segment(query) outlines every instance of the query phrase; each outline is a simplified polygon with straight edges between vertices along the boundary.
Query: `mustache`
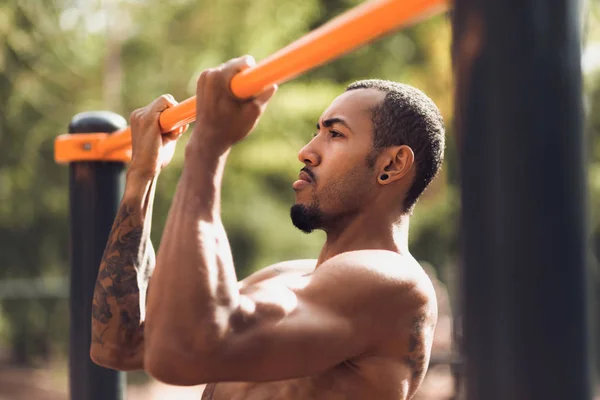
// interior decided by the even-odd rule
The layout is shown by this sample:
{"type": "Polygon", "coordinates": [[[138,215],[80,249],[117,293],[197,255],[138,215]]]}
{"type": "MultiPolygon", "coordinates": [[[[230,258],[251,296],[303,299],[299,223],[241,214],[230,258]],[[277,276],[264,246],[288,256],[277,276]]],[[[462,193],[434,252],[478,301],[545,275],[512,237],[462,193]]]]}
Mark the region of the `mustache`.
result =
{"type": "Polygon", "coordinates": [[[313,172],[305,166],[299,171],[304,172],[309,175],[313,182],[316,182],[316,178],[313,172]]]}

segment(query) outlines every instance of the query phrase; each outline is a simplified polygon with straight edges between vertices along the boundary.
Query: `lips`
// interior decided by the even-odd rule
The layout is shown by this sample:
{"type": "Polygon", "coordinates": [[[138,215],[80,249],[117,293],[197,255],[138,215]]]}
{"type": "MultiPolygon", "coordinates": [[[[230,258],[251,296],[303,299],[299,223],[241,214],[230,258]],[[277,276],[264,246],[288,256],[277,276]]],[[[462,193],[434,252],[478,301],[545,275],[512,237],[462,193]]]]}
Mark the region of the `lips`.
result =
{"type": "Polygon", "coordinates": [[[303,171],[301,171],[299,175],[299,180],[306,181],[304,182],[312,183],[313,181],[311,177],[307,172],[303,171]]]}
{"type": "Polygon", "coordinates": [[[309,187],[314,184],[314,177],[311,171],[306,168],[304,168],[300,171],[298,180],[294,182],[292,186],[295,191],[299,191],[305,188],[309,187]]]}

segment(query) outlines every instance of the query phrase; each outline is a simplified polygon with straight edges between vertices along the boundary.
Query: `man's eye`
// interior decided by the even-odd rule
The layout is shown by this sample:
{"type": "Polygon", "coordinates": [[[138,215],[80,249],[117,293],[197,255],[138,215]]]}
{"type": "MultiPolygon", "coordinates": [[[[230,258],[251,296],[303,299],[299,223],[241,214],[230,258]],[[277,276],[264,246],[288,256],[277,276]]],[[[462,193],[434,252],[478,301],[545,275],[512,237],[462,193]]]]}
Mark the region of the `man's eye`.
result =
{"type": "Polygon", "coordinates": [[[336,131],[332,130],[330,131],[329,131],[331,135],[331,137],[335,138],[336,137],[342,137],[344,136],[340,133],[336,131]]]}

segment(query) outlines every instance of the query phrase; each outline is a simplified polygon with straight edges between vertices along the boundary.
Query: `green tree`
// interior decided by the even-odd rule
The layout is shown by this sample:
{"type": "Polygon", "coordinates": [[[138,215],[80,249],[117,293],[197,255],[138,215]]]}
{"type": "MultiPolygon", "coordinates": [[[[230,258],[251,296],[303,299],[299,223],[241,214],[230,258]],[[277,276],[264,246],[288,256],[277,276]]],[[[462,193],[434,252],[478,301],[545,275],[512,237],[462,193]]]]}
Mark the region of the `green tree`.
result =
{"type": "MultiPolygon", "coordinates": [[[[53,137],[64,131],[79,99],[85,96],[85,91],[73,90],[77,87],[93,88],[91,73],[79,62],[73,41],[54,26],[49,19],[57,16],[58,10],[46,2],[23,1],[0,4],[0,43],[5,43],[0,53],[0,103],[2,108],[0,122],[0,241],[2,249],[0,253],[0,278],[14,278],[65,275],[67,271],[67,205],[66,176],[63,168],[53,163],[53,137]]],[[[55,329],[66,324],[65,301],[47,300],[7,300],[2,303],[4,319],[3,331],[10,342],[16,360],[20,362],[31,361],[31,355],[46,355],[50,350],[50,338],[57,339],[64,336],[64,328],[55,329]]]]}
{"type": "MultiPolygon", "coordinates": [[[[359,1],[225,0],[218,1],[177,0],[166,3],[156,0],[98,0],[94,1],[58,0],[43,3],[35,0],[7,0],[0,7],[0,102],[0,279],[18,277],[63,276],[68,274],[68,202],[67,169],[53,162],[53,139],[65,130],[72,116],[84,110],[107,109],[126,115],[163,93],[170,93],[181,100],[194,94],[195,79],[201,70],[245,53],[261,60],[359,1]]],[[[316,257],[324,237],[321,233],[306,236],[291,226],[288,215],[293,199],[291,183],[301,166],[296,153],[311,136],[320,113],[353,80],[372,77],[403,81],[424,89],[439,105],[450,128],[452,121],[449,23],[445,17],[437,17],[376,42],[282,86],[255,132],[232,151],[223,187],[223,217],[231,241],[240,278],[272,262],[298,257],[316,257]]],[[[64,352],[67,327],[67,305],[65,300],[6,300],[1,301],[0,338],[15,351],[15,360],[29,362],[52,351],[64,352]]],[[[451,157],[443,172],[418,206],[412,224],[412,247],[417,258],[433,262],[436,267],[451,266],[456,257],[455,225],[458,202],[452,180],[453,162],[451,157]]],[[[184,137],[172,164],[159,179],[152,238],[157,247],[183,160],[184,137]]]]}

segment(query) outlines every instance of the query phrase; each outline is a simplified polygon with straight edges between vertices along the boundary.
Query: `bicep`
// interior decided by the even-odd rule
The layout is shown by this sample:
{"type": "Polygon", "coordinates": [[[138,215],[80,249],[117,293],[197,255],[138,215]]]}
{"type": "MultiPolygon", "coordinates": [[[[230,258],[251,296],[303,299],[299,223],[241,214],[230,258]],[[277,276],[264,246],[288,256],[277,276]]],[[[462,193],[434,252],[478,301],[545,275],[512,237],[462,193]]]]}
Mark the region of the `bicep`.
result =
{"type": "Polygon", "coordinates": [[[216,380],[240,380],[263,381],[281,380],[295,377],[312,375],[321,372],[365,351],[368,345],[368,338],[357,327],[355,321],[316,303],[299,300],[293,309],[287,312],[282,309],[278,311],[272,310],[273,305],[265,305],[267,317],[240,331],[232,334],[224,341],[218,357],[213,360],[213,373],[220,375],[213,378],[216,380]],[[280,319],[272,316],[277,313],[281,314],[280,319]]]}
{"type": "Polygon", "coordinates": [[[204,361],[198,360],[205,381],[272,381],[317,374],[368,351],[379,338],[382,324],[374,324],[376,309],[369,290],[354,288],[335,279],[321,275],[306,278],[304,285],[300,280],[294,289],[278,284],[266,284],[241,298],[241,310],[232,316],[230,333],[223,340],[218,350],[204,361]]]}
{"type": "Polygon", "coordinates": [[[236,333],[229,335],[215,361],[219,366],[212,371],[220,374],[220,380],[245,380],[266,381],[313,375],[336,366],[345,361],[375,351],[382,341],[394,337],[402,330],[412,310],[420,300],[415,298],[415,282],[390,273],[381,273],[381,269],[342,264],[324,265],[313,274],[291,288],[266,287],[250,296],[249,318],[245,321],[248,326],[242,326],[236,333]]]}
{"type": "Polygon", "coordinates": [[[366,338],[358,332],[353,321],[321,305],[314,299],[307,301],[292,291],[279,285],[269,285],[240,299],[245,309],[232,315],[230,328],[217,347],[209,352],[197,351],[170,346],[163,342],[162,349],[155,348],[147,359],[149,371],[155,378],[169,384],[190,385],[212,382],[237,381],[274,381],[316,374],[332,367],[364,351],[366,338]]]}
{"type": "Polygon", "coordinates": [[[156,366],[155,377],[168,383],[183,384],[230,381],[273,381],[318,374],[343,362],[374,350],[383,338],[387,338],[397,328],[399,308],[398,285],[369,275],[372,271],[359,272],[357,268],[345,268],[337,266],[328,270],[322,267],[304,279],[297,280],[289,287],[277,282],[263,282],[257,285],[253,285],[240,295],[240,307],[231,315],[229,329],[222,337],[217,347],[208,352],[178,347],[165,348],[160,358],[157,353],[152,365],[156,366]]]}

